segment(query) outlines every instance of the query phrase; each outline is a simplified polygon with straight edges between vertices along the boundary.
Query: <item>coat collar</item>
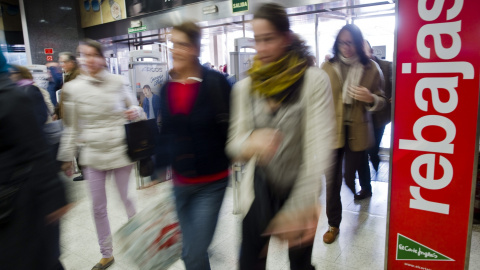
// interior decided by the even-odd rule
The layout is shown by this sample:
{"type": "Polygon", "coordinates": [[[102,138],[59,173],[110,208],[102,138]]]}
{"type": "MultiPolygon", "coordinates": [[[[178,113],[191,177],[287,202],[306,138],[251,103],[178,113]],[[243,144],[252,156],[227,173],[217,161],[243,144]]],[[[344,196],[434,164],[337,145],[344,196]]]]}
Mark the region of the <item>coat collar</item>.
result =
{"type": "Polygon", "coordinates": [[[91,84],[96,85],[100,85],[107,81],[107,80],[109,73],[105,70],[103,70],[99,72],[99,73],[94,76],[96,77],[83,73],[79,77],[91,84]]]}

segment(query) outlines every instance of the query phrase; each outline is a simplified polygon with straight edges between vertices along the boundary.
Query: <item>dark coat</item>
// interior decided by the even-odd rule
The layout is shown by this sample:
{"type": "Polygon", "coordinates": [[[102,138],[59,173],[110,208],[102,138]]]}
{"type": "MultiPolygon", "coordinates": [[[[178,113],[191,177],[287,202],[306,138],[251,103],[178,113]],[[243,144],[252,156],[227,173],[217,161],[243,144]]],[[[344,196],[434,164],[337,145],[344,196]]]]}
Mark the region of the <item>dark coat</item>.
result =
{"type": "Polygon", "coordinates": [[[392,62],[387,61],[379,59],[375,57],[374,61],[379,65],[380,69],[383,74],[384,81],[384,85],[383,89],[387,102],[384,108],[379,111],[372,113],[372,117],[374,128],[379,128],[383,127],[388,124],[391,120],[391,102],[389,101],[392,97],[392,80],[393,76],[392,71],[392,62]]]}
{"type": "Polygon", "coordinates": [[[161,88],[160,107],[162,124],[160,146],[161,152],[157,151],[157,165],[172,165],[175,172],[187,177],[195,177],[216,174],[228,169],[230,162],[225,152],[229,121],[231,86],[223,75],[218,72],[211,70],[202,67],[202,83],[190,115],[171,115],[168,100],[168,82],[161,88]],[[158,164],[159,160],[168,164],[158,164]]]}
{"type": "Polygon", "coordinates": [[[37,122],[40,126],[43,126],[46,122],[48,118],[49,112],[48,108],[46,104],[43,96],[40,90],[37,86],[33,85],[27,85],[25,86],[18,86],[18,89],[27,95],[30,99],[33,104],[33,108],[37,122]]]}
{"type": "Polygon", "coordinates": [[[14,211],[9,222],[0,225],[0,269],[59,269],[59,235],[58,224],[46,225],[45,216],[66,205],[65,190],[58,176],[53,157],[47,144],[42,135],[42,130],[35,119],[32,101],[10,81],[7,73],[0,74],[0,189],[6,189],[15,179],[22,184],[15,198],[13,205],[14,211]]]}

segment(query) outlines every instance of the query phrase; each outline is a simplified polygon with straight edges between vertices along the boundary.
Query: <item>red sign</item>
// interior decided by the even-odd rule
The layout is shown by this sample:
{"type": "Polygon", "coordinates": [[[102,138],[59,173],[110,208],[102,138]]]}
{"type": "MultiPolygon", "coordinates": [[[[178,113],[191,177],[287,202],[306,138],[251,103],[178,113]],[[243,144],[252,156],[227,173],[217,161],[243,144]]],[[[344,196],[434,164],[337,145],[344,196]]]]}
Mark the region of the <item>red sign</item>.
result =
{"type": "Polygon", "coordinates": [[[53,48],[45,48],[44,51],[45,54],[53,54],[53,48]]]}
{"type": "Polygon", "coordinates": [[[478,15],[480,0],[419,0],[415,1],[397,1],[396,71],[394,131],[389,211],[387,269],[464,269],[468,262],[470,243],[470,217],[472,213],[473,183],[476,150],[477,116],[478,112],[480,57],[477,39],[480,26],[478,15]]]}
{"type": "Polygon", "coordinates": [[[49,55],[47,57],[46,55],[46,60],[49,61],[53,61],[53,56],[49,55]]]}

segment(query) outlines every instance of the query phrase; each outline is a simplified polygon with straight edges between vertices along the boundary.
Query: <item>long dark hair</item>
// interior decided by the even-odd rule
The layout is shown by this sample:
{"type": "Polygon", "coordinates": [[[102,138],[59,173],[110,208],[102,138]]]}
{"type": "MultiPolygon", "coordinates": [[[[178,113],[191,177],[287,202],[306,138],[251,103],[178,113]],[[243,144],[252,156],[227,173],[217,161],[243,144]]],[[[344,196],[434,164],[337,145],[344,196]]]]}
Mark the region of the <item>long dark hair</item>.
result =
{"type": "Polygon", "coordinates": [[[344,31],[348,31],[351,34],[356,51],[357,56],[358,54],[359,60],[363,65],[367,65],[369,63],[369,59],[364,50],[364,39],[361,30],[356,25],[352,24],[347,24],[340,30],[336,38],[333,49],[334,55],[334,56],[330,61],[330,62],[334,62],[339,61],[339,55],[341,54],[339,48],[339,38],[340,34],[344,31]]]}
{"type": "Polygon", "coordinates": [[[296,34],[292,33],[290,28],[290,24],[287,13],[284,7],[278,4],[274,3],[268,3],[260,6],[254,14],[254,19],[264,19],[270,22],[276,29],[276,30],[285,35],[290,35],[292,43],[291,44],[289,50],[292,50],[298,53],[302,58],[306,58],[310,67],[314,64],[314,58],[304,40],[303,40],[296,34]]]}

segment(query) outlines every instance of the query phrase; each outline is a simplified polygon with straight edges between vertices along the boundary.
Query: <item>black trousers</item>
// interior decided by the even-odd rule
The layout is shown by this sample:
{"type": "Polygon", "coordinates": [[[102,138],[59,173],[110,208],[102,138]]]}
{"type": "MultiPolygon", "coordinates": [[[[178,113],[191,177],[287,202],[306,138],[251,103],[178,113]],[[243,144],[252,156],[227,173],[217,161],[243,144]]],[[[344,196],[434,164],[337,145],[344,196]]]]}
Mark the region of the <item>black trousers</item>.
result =
{"type": "MultiPolygon", "coordinates": [[[[275,192],[269,187],[261,169],[256,169],[254,182],[255,198],[249,211],[243,220],[241,249],[240,260],[240,270],[262,270],[266,269],[266,255],[268,251],[269,236],[262,236],[269,223],[282,207],[288,197],[288,193],[280,194],[283,192],[275,192]]],[[[313,244],[308,246],[294,247],[289,250],[290,265],[290,269],[295,270],[303,270],[316,269],[310,264],[313,244]]]]}
{"type": "Polygon", "coordinates": [[[380,158],[378,154],[379,153],[380,145],[384,133],[385,127],[386,126],[382,126],[378,127],[375,127],[374,130],[375,142],[374,146],[367,151],[368,155],[370,156],[370,160],[376,172],[378,172],[379,165],[380,161],[380,158]]]}
{"type": "Polygon", "coordinates": [[[359,176],[359,181],[362,189],[369,191],[371,191],[370,176],[370,170],[368,166],[368,157],[366,151],[353,151],[350,149],[348,141],[349,127],[346,126],[345,144],[343,148],[339,148],[334,151],[334,166],[332,166],[332,170],[326,175],[326,188],[327,216],[329,225],[333,227],[339,227],[342,219],[341,188],[344,176],[345,180],[345,183],[350,190],[355,194],[355,185],[356,173],[358,170],[359,176]],[[344,160],[344,172],[342,176],[343,161],[344,160]]]}

